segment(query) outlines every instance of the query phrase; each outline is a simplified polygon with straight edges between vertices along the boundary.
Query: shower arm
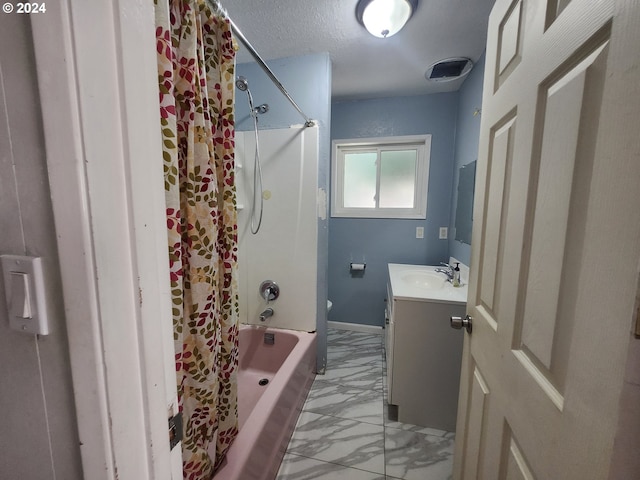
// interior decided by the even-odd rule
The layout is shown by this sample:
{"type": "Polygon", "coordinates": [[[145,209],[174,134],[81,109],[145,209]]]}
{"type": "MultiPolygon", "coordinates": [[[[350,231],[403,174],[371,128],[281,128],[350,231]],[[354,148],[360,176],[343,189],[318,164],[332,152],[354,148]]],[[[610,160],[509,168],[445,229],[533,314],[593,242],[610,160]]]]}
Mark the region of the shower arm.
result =
{"type": "Polygon", "coordinates": [[[223,12],[228,20],[233,31],[236,36],[247,49],[252,56],[265,72],[274,84],[288,100],[291,104],[300,114],[304,118],[306,127],[310,127],[315,125],[315,122],[308,117],[301,109],[294,100],[280,81],[247,39],[241,31],[235,24],[221,4],[216,0],[206,0],[206,2],[214,11],[223,12]]]}

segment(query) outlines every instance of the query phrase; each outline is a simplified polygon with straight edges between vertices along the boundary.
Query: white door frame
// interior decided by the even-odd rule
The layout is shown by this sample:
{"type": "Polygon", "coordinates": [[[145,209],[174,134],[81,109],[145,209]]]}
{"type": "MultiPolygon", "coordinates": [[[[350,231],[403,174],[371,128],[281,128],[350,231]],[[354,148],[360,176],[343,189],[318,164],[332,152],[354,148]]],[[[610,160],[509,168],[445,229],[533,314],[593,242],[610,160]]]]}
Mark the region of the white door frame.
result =
{"type": "Polygon", "coordinates": [[[161,149],[156,84],[157,80],[153,3],[145,0],[65,0],[47,3],[47,13],[31,16],[50,184],[59,251],[68,337],[84,478],[132,480],[182,478],[180,445],[169,454],[167,417],[175,412],[175,386],[161,149]]]}

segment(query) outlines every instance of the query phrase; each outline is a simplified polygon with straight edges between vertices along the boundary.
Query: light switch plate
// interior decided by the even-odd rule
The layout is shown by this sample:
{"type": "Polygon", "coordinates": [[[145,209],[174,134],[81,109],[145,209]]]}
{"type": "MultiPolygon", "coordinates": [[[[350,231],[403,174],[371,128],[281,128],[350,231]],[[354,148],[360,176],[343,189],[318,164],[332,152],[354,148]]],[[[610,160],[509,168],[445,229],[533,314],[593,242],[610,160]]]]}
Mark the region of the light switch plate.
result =
{"type": "Polygon", "coordinates": [[[24,333],[46,335],[50,332],[47,320],[47,313],[42,262],[41,257],[33,257],[10,255],[2,255],[0,258],[2,265],[5,294],[10,324],[10,328],[24,333]]]}

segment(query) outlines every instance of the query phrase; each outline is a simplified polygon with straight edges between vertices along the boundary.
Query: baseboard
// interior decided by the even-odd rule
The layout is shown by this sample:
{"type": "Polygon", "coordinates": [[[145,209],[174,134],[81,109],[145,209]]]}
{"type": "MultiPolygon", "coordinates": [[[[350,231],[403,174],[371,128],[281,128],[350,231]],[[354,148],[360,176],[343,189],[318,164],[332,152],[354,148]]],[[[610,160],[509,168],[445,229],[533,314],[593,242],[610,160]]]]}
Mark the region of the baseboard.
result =
{"type": "Polygon", "coordinates": [[[373,334],[382,335],[383,333],[383,328],[378,326],[369,325],[352,323],[339,322],[331,321],[327,321],[327,327],[330,328],[342,330],[347,330],[373,334]]]}

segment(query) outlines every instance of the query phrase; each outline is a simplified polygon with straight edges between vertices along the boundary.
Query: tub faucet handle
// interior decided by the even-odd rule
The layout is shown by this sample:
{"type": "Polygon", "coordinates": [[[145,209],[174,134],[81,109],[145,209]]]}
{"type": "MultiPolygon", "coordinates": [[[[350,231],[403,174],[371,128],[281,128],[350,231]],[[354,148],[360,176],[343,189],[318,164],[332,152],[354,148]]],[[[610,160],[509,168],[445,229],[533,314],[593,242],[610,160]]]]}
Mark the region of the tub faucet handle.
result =
{"type": "Polygon", "coordinates": [[[267,305],[271,301],[277,299],[280,293],[278,285],[274,281],[270,280],[266,280],[261,283],[259,288],[259,292],[262,298],[266,299],[267,305]]]}

